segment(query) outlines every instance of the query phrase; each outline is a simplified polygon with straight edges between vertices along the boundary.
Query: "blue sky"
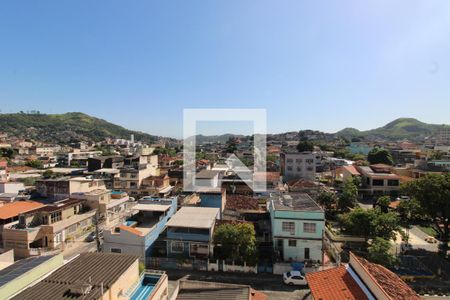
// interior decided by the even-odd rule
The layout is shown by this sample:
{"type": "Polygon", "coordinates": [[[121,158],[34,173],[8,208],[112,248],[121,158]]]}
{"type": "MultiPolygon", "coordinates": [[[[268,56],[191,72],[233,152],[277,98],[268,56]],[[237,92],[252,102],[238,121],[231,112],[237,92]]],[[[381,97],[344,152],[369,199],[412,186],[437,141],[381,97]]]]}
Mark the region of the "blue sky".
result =
{"type": "MultiPolygon", "coordinates": [[[[130,128],[160,135],[182,136],[182,108],[267,108],[268,128],[272,133],[309,128],[333,132],[349,126],[364,129],[378,127],[398,117],[414,117],[429,123],[450,123],[450,0],[302,1],[247,1],[243,0],[209,1],[186,0],[178,1],[58,1],[1,1],[0,6],[0,109],[3,113],[35,109],[47,113],[61,113],[69,111],[81,111],[130,128]]],[[[221,125],[217,132],[230,132],[221,125]]]]}

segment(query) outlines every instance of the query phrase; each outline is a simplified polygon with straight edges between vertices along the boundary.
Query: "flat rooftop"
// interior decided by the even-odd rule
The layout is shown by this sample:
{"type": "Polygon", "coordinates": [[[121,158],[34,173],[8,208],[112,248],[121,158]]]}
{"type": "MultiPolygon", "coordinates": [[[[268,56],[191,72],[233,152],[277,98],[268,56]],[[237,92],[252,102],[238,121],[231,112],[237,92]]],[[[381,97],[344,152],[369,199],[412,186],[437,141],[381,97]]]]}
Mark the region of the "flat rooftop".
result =
{"type": "Polygon", "coordinates": [[[192,228],[207,229],[211,228],[214,224],[216,219],[219,214],[220,210],[219,208],[195,207],[182,207],[166,224],[167,227],[179,227],[192,228]]]}
{"type": "Polygon", "coordinates": [[[306,193],[291,193],[287,194],[277,194],[271,195],[270,201],[272,201],[276,210],[281,210],[304,211],[312,211],[323,212],[322,208],[306,193]]]}
{"type": "Polygon", "coordinates": [[[0,271],[0,287],[19,277],[45,262],[54,257],[49,255],[50,256],[45,256],[33,257],[20,260],[17,261],[13,264],[5,268],[0,271]]]}

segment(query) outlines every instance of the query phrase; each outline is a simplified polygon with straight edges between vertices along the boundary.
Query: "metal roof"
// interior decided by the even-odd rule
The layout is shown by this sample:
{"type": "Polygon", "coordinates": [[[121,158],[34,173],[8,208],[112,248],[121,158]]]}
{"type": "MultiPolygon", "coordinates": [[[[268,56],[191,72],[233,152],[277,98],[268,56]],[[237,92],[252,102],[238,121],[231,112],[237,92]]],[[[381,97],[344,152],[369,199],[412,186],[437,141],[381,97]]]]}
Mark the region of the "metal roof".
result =
{"type": "Polygon", "coordinates": [[[34,257],[20,260],[0,271],[0,287],[19,277],[36,267],[54,257],[55,256],[42,256],[38,257],[34,257]]]}

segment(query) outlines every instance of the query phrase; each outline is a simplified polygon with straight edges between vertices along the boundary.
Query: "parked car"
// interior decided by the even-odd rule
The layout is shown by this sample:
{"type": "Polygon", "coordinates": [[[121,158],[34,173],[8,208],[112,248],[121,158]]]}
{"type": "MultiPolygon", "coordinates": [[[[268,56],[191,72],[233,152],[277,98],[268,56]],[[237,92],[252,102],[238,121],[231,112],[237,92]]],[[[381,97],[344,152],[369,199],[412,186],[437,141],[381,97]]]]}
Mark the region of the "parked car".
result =
{"type": "Polygon", "coordinates": [[[303,286],[307,285],[307,281],[305,277],[301,273],[300,271],[291,271],[289,272],[283,273],[283,282],[288,285],[298,285],[303,286]]]}
{"type": "Polygon", "coordinates": [[[425,241],[429,243],[435,243],[439,242],[433,237],[429,236],[425,238],[425,241]]]}
{"type": "Polygon", "coordinates": [[[86,238],[85,241],[88,242],[92,242],[96,239],[96,235],[95,232],[91,232],[86,238]]]}

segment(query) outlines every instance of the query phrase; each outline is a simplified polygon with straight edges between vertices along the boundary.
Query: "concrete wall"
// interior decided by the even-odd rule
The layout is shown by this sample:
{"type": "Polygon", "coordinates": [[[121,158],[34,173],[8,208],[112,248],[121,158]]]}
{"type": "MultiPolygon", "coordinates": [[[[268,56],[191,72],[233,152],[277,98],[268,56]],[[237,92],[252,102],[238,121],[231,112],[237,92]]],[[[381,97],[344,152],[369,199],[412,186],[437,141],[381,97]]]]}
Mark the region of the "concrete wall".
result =
{"type": "Polygon", "coordinates": [[[139,268],[139,262],[137,259],[119,278],[116,282],[112,284],[111,288],[101,297],[101,300],[109,300],[124,299],[119,296],[124,294],[140,279],[139,268]]]}

